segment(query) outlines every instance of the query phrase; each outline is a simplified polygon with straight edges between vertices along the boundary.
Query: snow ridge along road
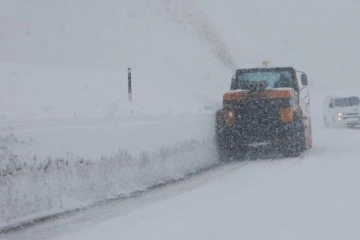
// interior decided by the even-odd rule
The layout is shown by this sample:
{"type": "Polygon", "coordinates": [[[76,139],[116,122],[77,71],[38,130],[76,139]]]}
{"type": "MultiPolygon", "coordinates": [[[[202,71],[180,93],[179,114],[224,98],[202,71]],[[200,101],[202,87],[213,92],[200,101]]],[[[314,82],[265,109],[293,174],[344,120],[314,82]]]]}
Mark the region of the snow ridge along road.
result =
{"type": "Polygon", "coordinates": [[[211,114],[204,115],[151,117],[139,119],[131,119],[55,121],[2,124],[3,133],[1,155],[2,159],[0,167],[1,172],[0,205],[1,214],[0,221],[1,227],[27,222],[31,220],[59,214],[74,209],[81,209],[98,202],[119,197],[128,196],[137,191],[144,191],[152,186],[183,178],[188,175],[213,165],[217,162],[215,148],[213,144],[213,119],[211,114]]]}

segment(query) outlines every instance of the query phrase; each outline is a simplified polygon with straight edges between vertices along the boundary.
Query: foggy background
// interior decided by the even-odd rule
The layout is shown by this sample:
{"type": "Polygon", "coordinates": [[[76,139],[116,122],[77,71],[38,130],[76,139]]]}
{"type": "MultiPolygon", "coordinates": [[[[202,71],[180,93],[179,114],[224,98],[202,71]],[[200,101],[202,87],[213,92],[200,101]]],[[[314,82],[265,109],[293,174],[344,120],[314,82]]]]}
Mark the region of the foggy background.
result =
{"type": "Polygon", "coordinates": [[[353,0],[336,1],[284,0],[265,1],[261,0],[234,1],[230,0],[214,1],[197,0],[175,1],[167,0],[135,1],[59,0],[50,1],[36,0],[2,0],[0,11],[0,61],[30,64],[54,68],[97,69],[123,70],[130,66],[136,71],[146,73],[149,78],[165,78],[169,81],[177,81],[181,84],[191,84],[191,87],[199,87],[204,83],[204,79],[223,90],[228,88],[229,80],[235,68],[258,65],[265,59],[276,65],[293,65],[298,69],[307,72],[315,90],[326,88],[331,90],[346,87],[358,87],[357,70],[359,65],[360,43],[358,37],[360,33],[359,1],[353,0]]]}

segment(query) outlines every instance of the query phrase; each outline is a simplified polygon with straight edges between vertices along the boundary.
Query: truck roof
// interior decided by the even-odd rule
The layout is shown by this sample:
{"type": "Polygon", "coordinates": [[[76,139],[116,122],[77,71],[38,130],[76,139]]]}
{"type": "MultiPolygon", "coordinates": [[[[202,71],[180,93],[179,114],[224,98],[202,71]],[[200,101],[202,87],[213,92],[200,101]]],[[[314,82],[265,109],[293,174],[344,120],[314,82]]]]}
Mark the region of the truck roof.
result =
{"type": "Polygon", "coordinates": [[[290,71],[294,71],[296,70],[292,67],[258,67],[254,68],[248,68],[238,69],[236,70],[236,74],[242,73],[245,72],[260,72],[281,71],[287,70],[290,71]]]}

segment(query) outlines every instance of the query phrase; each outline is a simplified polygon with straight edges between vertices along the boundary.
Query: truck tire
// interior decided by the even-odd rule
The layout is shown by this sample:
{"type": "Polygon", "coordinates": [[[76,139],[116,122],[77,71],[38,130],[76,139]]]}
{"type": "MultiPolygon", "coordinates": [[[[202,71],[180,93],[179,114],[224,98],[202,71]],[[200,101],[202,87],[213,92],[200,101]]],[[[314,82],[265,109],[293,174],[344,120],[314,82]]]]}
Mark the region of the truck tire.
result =
{"type": "Polygon", "coordinates": [[[220,132],[216,137],[216,141],[218,156],[220,162],[226,162],[234,160],[243,160],[245,157],[248,151],[246,147],[242,146],[234,145],[235,143],[231,135],[223,134],[220,132]]]}
{"type": "Polygon", "coordinates": [[[223,117],[223,111],[219,109],[216,113],[216,130],[215,128],[216,134],[216,144],[218,156],[220,162],[225,162],[230,160],[232,156],[231,155],[231,150],[229,140],[227,135],[226,137],[225,128],[225,123],[223,117]]]}
{"type": "Polygon", "coordinates": [[[231,150],[224,144],[222,139],[218,137],[217,137],[216,141],[217,147],[218,158],[220,162],[225,162],[230,161],[232,157],[231,150]]]}
{"type": "Polygon", "coordinates": [[[300,120],[302,119],[298,119],[294,122],[293,126],[288,133],[288,137],[289,143],[284,149],[283,154],[286,157],[297,157],[306,149],[306,145],[305,128],[303,122],[300,120]]]}

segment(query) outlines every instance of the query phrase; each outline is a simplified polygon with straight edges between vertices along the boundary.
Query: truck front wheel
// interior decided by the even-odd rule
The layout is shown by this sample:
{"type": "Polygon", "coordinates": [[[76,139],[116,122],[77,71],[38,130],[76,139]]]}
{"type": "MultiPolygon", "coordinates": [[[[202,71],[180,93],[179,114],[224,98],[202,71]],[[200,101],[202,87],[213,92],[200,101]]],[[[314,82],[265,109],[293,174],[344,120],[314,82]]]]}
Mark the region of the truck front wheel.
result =
{"type": "Polygon", "coordinates": [[[306,148],[306,144],[305,129],[303,122],[299,119],[294,122],[293,126],[289,131],[287,135],[288,144],[284,148],[284,149],[283,153],[285,157],[296,157],[300,155],[306,148]]]}

